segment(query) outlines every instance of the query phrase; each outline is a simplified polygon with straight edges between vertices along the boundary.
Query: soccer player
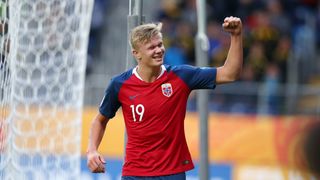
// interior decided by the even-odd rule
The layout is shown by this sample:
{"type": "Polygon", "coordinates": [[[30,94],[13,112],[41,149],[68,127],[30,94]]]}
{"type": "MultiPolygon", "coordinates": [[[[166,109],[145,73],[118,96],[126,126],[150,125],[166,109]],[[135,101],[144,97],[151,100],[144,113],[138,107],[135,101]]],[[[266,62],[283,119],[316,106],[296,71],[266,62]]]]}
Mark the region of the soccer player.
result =
{"type": "Polygon", "coordinates": [[[203,68],[186,65],[174,66],[164,65],[163,61],[165,50],[163,43],[161,29],[162,23],[157,24],[151,23],[138,26],[131,31],[130,38],[130,43],[133,55],[137,61],[137,66],[119,75],[113,77],[107,88],[104,96],[99,108],[99,112],[92,122],[91,126],[89,142],[87,152],[87,164],[90,170],[95,173],[105,172],[105,161],[102,155],[98,152],[98,148],[103,136],[107,124],[110,119],[114,117],[117,110],[121,105],[128,137],[126,146],[125,159],[122,170],[122,180],[132,179],[136,180],[143,179],[150,179],[181,180],[186,179],[185,172],[194,168],[192,160],[187,146],[184,129],[184,121],[188,96],[193,89],[214,89],[216,85],[235,81],[239,76],[241,72],[243,60],[242,33],[242,24],[239,18],[230,16],[225,18],[222,25],[223,29],[231,35],[231,42],[227,57],[224,65],[218,68],[210,67],[203,68]]]}

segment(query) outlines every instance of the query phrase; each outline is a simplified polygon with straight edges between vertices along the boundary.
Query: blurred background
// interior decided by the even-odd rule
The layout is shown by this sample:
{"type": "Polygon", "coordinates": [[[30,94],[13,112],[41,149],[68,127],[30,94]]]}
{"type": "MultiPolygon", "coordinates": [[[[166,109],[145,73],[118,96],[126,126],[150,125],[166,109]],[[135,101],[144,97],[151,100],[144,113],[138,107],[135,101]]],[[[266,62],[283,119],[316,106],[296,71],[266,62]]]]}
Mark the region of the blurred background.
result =
{"type": "MultiPolygon", "coordinates": [[[[220,66],[224,63],[229,47],[230,42],[229,35],[222,31],[221,24],[226,16],[236,16],[241,18],[244,26],[244,62],[242,75],[239,81],[231,84],[218,86],[214,91],[210,91],[209,110],[209,140],[210,180],[217,180],[240,179],[247,180],[316,179],[316,174],[320,172],[319,167],[319,141],[319,131],[317,130],[320,112],[320,34],[320,3],[316,0],[236,0],[232,1],[218,0],[207,0],[207,31],[210,47],[208,52],[209,66],[220,66]]],[[[126,69],[127,36],[127,20],[129,8],[129,1],[107,0],[95,0],[90,32],[86,73],[84,100],[85,107],[84,111],[82,152],[85,153],[90,122],[96,112],[110,78],[126,69]]],[[[195,65],[195,37],[197,30],[196,0],[149,0],[143,2],[143,13],[145,17],[145,22],[163,22],[164,41],[166,49],[165,63],[173,65],[186,64],[195,65]]],[[[85,155],[82,164],[83,178],[90,179],[108,178],[115,179],[120,177],[123,154],[124,129],[122,115],[119,111],[110,124],[99,150],[107,157],[107,173],[98,175],[90,174],[85,165],[85,155]]],[[[186,120],[186,131],[189,147],[196,164],[196,169],[188,172],[188,179],[198,179],[199,137],[199,123],[196,105],[196,95],[191,93],[188,104],[188,112],[186,120]]]]}

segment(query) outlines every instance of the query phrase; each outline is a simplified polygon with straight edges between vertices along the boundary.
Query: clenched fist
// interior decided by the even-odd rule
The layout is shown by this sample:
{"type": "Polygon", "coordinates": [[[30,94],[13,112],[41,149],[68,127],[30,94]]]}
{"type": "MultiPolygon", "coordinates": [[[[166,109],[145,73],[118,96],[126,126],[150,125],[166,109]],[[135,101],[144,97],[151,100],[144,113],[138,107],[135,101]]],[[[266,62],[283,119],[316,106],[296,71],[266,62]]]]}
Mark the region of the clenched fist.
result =
{"type": "Polygon", "coordinates": [[[223,23],[222,26],[225,31],[228,32],[232,35],[240,35],[242,32],[242,23],[240,18],[231,16],[225,18],[223,23]]]}

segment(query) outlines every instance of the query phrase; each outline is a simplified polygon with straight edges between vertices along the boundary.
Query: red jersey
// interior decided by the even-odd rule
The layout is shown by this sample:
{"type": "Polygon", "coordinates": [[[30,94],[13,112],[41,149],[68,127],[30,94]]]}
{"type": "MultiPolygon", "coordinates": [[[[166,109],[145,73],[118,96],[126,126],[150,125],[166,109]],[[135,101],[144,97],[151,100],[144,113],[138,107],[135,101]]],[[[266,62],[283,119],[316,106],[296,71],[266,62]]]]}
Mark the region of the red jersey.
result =
{"type": "Polygon", "coordinates": [[[178,66],[167,66],[163,65],[161,74],[154,82],[150,83],[144,82],[136,72],[136,67],[113,78],[112,78],[100,106],[100,113],[109,118],[113,117],[121,105],[127,132],[127,140],[125,160],[122,171],[122,176],[157,176],[174,174],[190,170],[194,168],[194,166],[187,146],[184,129],[184,120],[186,112],[187,100],[192,89],[215,89],[216,68],[200,68],[186,65],[178,66]]]}

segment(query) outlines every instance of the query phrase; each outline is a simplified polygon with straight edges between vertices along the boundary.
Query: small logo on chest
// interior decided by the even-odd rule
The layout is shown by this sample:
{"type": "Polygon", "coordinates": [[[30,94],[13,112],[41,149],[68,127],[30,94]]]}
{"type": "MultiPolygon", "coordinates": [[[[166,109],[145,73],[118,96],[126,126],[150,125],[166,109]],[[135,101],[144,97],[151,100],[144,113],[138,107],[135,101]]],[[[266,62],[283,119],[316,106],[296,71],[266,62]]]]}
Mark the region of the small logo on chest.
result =
{"type": "Polygon", "coordinates": [[[135,94],[137,95],[133,95],[129,96],[129,99],[132,100],[136,98],[136,97],[140,95],[141,94],[135,94]]]}
{"type": "Polygon", "coordinates": [[[172,95],[173,91],[171,83],[166,83],[161,85],[162,93],[164,96],[169,97],[172,95]]]}

